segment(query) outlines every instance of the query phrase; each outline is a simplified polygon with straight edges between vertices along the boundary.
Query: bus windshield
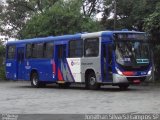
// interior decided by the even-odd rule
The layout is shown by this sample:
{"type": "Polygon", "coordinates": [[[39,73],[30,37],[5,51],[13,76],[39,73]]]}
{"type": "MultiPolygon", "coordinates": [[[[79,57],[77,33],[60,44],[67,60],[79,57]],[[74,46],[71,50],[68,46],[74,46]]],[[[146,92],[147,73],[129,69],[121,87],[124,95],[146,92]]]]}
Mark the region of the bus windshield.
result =
{"type": "Polygon", "coordinates": [[[118,64],[125,66],[144,66],[149,64],[149,60],[150,56],[149,51],[149,47],[148,43],[139,41],[120,41],[122,42],[118,41],[120,42],[116,42],[116,51],[115,49],[116,56],[116,60],[118,64]]]}

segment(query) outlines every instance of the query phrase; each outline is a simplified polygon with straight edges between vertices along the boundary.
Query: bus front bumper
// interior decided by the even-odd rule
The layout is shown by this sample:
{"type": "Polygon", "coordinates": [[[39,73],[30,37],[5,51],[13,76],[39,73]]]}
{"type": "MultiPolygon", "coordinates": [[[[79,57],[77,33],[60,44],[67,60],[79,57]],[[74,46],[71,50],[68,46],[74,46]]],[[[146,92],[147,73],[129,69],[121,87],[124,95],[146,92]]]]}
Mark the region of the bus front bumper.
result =
{"type": "Polygon", "coordinates": [[[124,84],[122,83],[127,84],[139,84],[144,81],[146,81],[151,77],[149,76],[124,76],[117,74],[113,74],[113,84],[124,84]]]}

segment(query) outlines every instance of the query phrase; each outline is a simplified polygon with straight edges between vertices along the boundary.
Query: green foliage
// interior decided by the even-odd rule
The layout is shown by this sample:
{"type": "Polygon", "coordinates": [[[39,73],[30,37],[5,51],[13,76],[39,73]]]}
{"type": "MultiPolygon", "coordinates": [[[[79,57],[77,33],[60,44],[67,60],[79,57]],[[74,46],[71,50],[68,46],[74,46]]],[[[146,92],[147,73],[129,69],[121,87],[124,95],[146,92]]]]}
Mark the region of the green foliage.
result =
{"type": "MultiPolygon", "coordinates": [[[[74,25],[76,22],[80,22],[80,24],[84,27],[80,28],[84,30],[81,30],[75,31],[72,33],[80,31],[85,31],[89,29],[94,29],[91,31],[97,30],[97,27],[94,25],[98,23],[91,20],[91,19],[89,15],[94,14],[95,8],[99,8],[100,4],[96,5],[100,0],[88,1],[90,0],[6,0],[6,1],[8,5],[7,6],[0,4],[0,32],[7,35],[12,37],[13,36],[17,38],[24,38],[25,34],[31,33],[26,30],[27,29],[31,29],[31,31],[34,30],[33,33],[32,32],[30,36],[27,35],[27,37],[37,36],[57,35],[58,31],[56,30],[61,28],[55,28],[55,24],[59,27],[58,25],[62,23],[59,22],[66,22],[62,19],[70,20],[70,23],[73,22],[74,24],[68,24],[67,27],[69,28],[74,30],[78,30],[77,29],[68,27],[69,26],[74,25]],[[91,3],[91,5],[87,10],[83,9],[83,11],[82,10],[82,5],[85,9],[86,6],[82,3],[87,3],[87,5],[91,3]],[[41,28],[45,28],[45,31],[47,27],[48,28],[49,25],[49,30],[42,32],[41,28]],[[85,26],[82,18],[85,18],[84,21],[89,21],[90,23],[87,22],[86,25],[89,25],[85,26]],[[55,32],[54,33],[52,27],[50,27],[51,23],[54,24],[53,26],[55,30],[55,32]],[[80,12],[82,12],[83,12],[83,15],[79,16],[80,12]],[[10,27],[6,29],[7,25],[11,26],[10,27]],[[59,8],[55,7],[59,5],[59,8]],[[72,12],[76,13],[74,14],[70,13],[72,12]],[[88,15],[84,15],[85,12],[88,15]],[[52,20],[51,17],[55,18],[52,20]],[[90,28],[90,26],[95,26],[93,27],[90,28]],[[39,25],[43,24],[41,27],[39,25]],[[37,29],[35,28],[39,29],[41,30],[35,30],[37,29]],[[89,17],[84,17],[84,16],[88,16],[89,17]],[[70,18],[73,17],[73,20],[70,18]],[[77,20],[80,18],[80,21],[77,20]],[[45,20],[45,19],[49,19],[50,20],[45,20]],[[31,28],[27,27],[31,26],[31,28]],[[56,22],[58,21],[59,23],[56,22]]],[[[61,34],[66,33],[64,34],[71,33],[71,31],[67,32],[66,31],[68,30],[63,30],[61,34]]],[[[62,29],[64,28],[67,29],[63,25],[62,29]]],[[[81,25],[77,26],[78,27],[81,25]]]]}
{"type": "Polygon", "coordinates": [[[145,17],[144,23],[144,27],[143,25],[144,30],[150,33],[151,35],[151,42],[153,45],[153,49],[152,47],[154,55],[155,72],[156,79],[159,80],[160,66],[160,40],[159,42],[160,38],[160,2],[158,2],[155,8],[156,8],[155,11],[146,18],[145,17]]]}
{"type": "Polygon", "coordinates": [[[22,38],[29,38],[43,36],[59,35],[68,34],[72,34],[78,32],[82,32],[87,31],[87,32],[100,30],[100,26],[98,22],[94,21],[90,18],[89,17],[85,17],[80,13],[81,3],[81,2],[78,3],[72,0],[64,2],[65,1],[59,1],[49,9],[42,13],[34,16],[30,21],[28,21],[24,28],[20,32],[22,36],[22,38]]]}
{"type": "Polygon", "coordinates": [[[10,36],[14,34],[14,32],[18,31],[22,28],[25,23],[25,19],[30,16],[30,12],[32,11],[31,6],[32,5],[29,5],[27,1],[17,0],[8,0],[6,1],[8,5],[9,6],[4,6],[3,5],[4,9],[0,14],[0,18],[2,21],[0,28],[1,26],[1,32],[10,36]],[[10,28],[6,30],[6,29],[5,25],[6,26],[8,25],[12,26],[10,28]]]}
{"type": "Polygon", "coordinates": [[[156,10],[145,19],[144,27],[145,31],[149,32],[149,34],[150,32],[152,36],[152,40],[154,44],[155,44],[159,43],[160,45],[159,37],[160,39],[160,20],[159,22],[160,18],[160,2],[159,2],[156,7],[156,10]]]}
{"type": "Polygon", "coordinates": [[[5,52],[5,46],[4,45],[0,45],[0,66],[2,66],[4,62],[5,52]]]}
{"type": "Polygon", "coordinates": [[[4,66],[0,66],[0,80],[6,80],[5,73],[5,67],[4,66]]]}
{"type": "Polygon", "coordinates": [[[0,46],[0,56],[4,56],[5,52],[5,46],[1,45],[0,46]]]}
{"type": "Polygon", "coordinates": [[[0,32],[7,35],[12,37],[13,36],[19,38],[17,37],[21,37],[21,34],[18,33],[24,26],[29,19],[36,14],[42,13],[44,11],[54,4],[57,0],[6,0],[7,5],[0,5],[0,32]],[[6,29],[6,25],[7,26],[9,25],[10,27],[6,29]]]}
{"type": "MultiPolygon", "coordinates": [[[[116,24],[116,29],[128,28],[128,29],[130,28],[131,30],[132,26],[132,22],[131,24],[132,19],[131,18],[131,14],[133,7],[133,0],[116,0],[116,13],[117,17],[116,24]]],[[[113,29],[114,22],[114,18],[108,19],[110,17],[111,13],[114,13],[115,15],[115,7],[114,9],[115,1],[113,0],[105,0],[104,4],[105,6],[105,10],[103,15],[102,24],[104,24],[105,25],[107,29],[113,29]]]]}
{"type": "MultiPolygon", "coordinates": [[[[134,29],[141,31],[143,31],[143,25],[146,18],[155,11],[155,7],[159,1],[160,0],[116,0],[117,8],[117,22],[116,27],[117,29],[126,28],[133,30],[134,29]]],[[[105,11],[103,16],[102,23],[108,28],[112,28],[113,30],[113,19],[108,20],[108,16],[109,17],[111,12],[114,13],[114,0],[104,0],[105,7],[105,11]]]]}
{"type": "Polygon", "coordinates": [[[0,46],[0,80],[5,80],[6,79],[5,76],[5,69],[4,64],[5,50],[5,46],[1,45],[0,46]]]}

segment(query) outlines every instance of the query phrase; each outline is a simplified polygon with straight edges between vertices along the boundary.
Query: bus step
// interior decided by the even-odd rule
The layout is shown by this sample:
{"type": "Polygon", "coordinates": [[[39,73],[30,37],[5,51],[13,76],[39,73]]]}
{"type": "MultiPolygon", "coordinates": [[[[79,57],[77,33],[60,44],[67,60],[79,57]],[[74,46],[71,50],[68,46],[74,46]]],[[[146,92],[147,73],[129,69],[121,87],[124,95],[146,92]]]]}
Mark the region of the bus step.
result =
{"type": "Polygon", "coordinates": [[[62,84],[66,83],[65,82],[65,81],[60,80],[62,81],[57,81],[57,83],[62,84]]]}

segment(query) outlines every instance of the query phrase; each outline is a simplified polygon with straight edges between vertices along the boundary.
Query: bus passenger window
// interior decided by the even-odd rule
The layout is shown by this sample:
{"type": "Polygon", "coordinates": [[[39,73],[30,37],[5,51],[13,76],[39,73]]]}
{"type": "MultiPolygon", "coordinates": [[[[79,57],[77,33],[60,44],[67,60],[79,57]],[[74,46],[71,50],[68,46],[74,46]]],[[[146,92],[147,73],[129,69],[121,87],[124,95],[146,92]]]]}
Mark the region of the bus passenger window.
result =
{"type": "Polygon", "coordinates": [[[13,46],[8,46],[8,53],[7,58],[10,59],[14,59],[15,55],[15,48],[17,47],[13,46]]]}
{"type": "Polygon", "coordinates": [[[85,45],[85,49],[84,53],[85,57],[97,57],[99,54],[99,39],[97,38],[89,38],[91,39],[86,39],[84,45],[85,45]]]}
{"type": "Polygon", "coordinates": [[[44,57],[47,58],[52,58],[54,54],[54,44],[52,43],[45,43],[44,46],[44,57]]]}
{"type": "Polygon", "coordinates": [[[72,57],[82,57],[83,55],[83,40],[73,40],[69,42],[69,55],[70,59],[72,57]]]}
{"type": "Polygon", "coordinates": [[[37,57],[36,44],[32,44],[32,58],[36,58],[37,57]]]}
{"type": "Polygon", "coordinates": [[[43,58],[43,43],[39,43],[37,44],[36,44],[35,48],[37,55],[36,53],[36,58],[43,58]]]}
{"type": "Polygon", "coordinates": [[[26,58],[31,58],[32,56],[32,44],[27,44],[26,47],[26,58]]]}

